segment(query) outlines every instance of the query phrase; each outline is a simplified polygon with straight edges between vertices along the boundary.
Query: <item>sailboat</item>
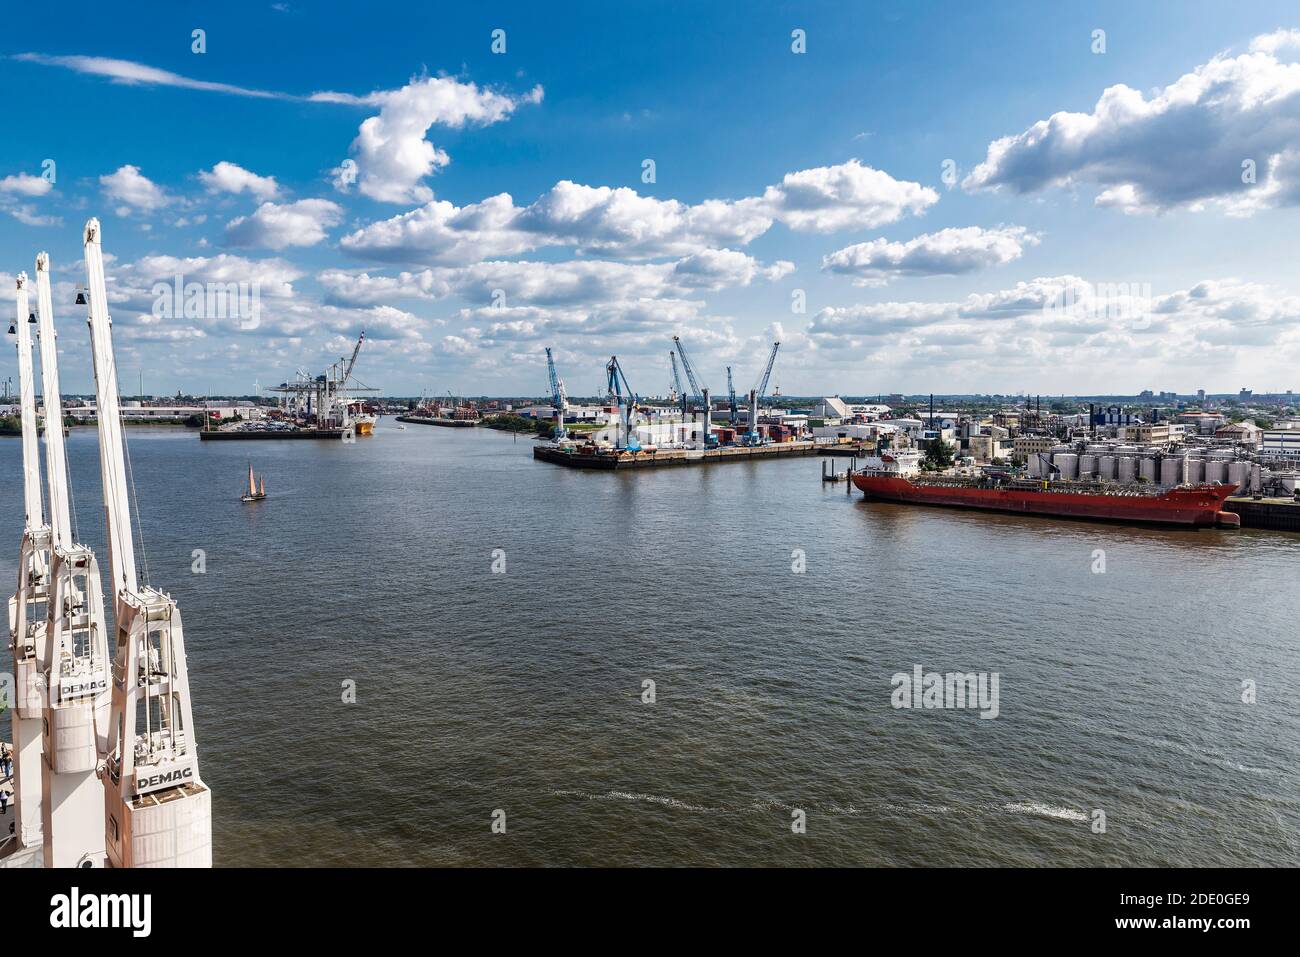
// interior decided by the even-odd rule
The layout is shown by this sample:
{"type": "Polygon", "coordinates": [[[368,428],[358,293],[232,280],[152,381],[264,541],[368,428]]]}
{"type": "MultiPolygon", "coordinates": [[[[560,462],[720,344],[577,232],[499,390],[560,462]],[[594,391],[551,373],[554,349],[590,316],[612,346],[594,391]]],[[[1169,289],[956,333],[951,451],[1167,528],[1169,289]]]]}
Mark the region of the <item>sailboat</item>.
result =
{"type": "Polygon", "coordinates": [[[264,478],[260,479],[256,485],[252,466],[250,461],[248,476],[248,491],[241,496],[241,502],[248,503],[260,501],[266,498],[264,478]]]}

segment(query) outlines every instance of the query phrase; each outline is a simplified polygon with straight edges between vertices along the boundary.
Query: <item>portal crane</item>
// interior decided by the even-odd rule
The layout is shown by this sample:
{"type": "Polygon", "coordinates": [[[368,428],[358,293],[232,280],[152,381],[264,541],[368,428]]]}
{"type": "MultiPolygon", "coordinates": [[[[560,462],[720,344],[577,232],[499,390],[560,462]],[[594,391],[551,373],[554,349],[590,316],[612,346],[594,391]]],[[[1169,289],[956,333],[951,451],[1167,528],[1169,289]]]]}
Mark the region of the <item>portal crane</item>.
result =
{"type": "Polygon", "coordinates": [[[9,636],[13,655],[15,696],[11,718],[13,734],[13,786],[16,824],[14,833],[21,848],[36,848],[42,841],[43,774],[42,765],[43,671],[48,667],[47,620],[51,531],[45,520],[41,482],[39,438],[35,399],[32,330],[36,314],[31,314],[27,274],[21,272],[16,279],[16,317],[10,331],[16,335],[23,452],[23,476],[25,515],[15,595],[9,600],[9,636]]]}
{"type": "Polygon", "coordinates": [[[683,368],[693,391],[693,399],[703,411],[703,444],[707,447],[712,441],[716,441],[711,435],[711,405],[708,387],[700,382],[693,365],[690,361],[683,342],[679,336],[673,336],[673,340],[680,356],[683,368]]]}
{"type": "Polygon", "coordinates": [[[637,397],[629,385],[616,355],[607,364],[607,391],[614,399],[619,410],[620,430],[623,435],[622,441],[616,441],[615,447],[633,452],[640,451],[640,445],[632,431],[633,416],[638,403],[637,397]]]}
{"type": "Polygon", "coordinates": [[[96,390],[100,457],[117,633],[104,787],[106,847],[110,867],[211,867],[211,793],[201,781],[181,617],[174,598],[138,580],[132,531],[117,377],[105,282],[100,221],[92,217],[85,226],[85,258],[90,296],[89,319],[96,390]]]}
{"type": "Polygon", "coordinates": [[[726,366],[729,403],[729,424],[734,427],[738,418],[738,409],[732,374],[732,366],[726,366]]]}
{"type": "Polygon", "coordinates": [[[42,767],[45,800],[42,810],[44,867],[102,867],[105,861],[104,792],[97,771],[107,744],[110,697],[108,690],[109,660],[99,565],[91,548],[73,541],[69,489],[48,256],[43,252],[36,258],[37,308],[45,415],[46,477],[49,489],[51,536],[51,564],[46,633],[49,651],[44,680],[42,767]]]}
{"type": "Polygon", "coordinates": [[[568,402],[564,384],[557,374],[551,348],[545,347],[547,361],[549,382],[556,419],[554,431],[554,440],[557,444],[567,438],[567,431],[564,424],[568,408],[568,402]]]}
{"type": "Polygon", "coordinates": [[[760,440],[757,427],[758,423],[759,408],[769,382],[780,343],[776,341],[772,346],[765,365],[763,373],[749,395],[749,428],[744,437],[744,444],[749,445],[759,444],[760,440]]]}
{"type": "Polygon", "coordinates": [[[687,414],[688,397],[682,383],[678,367],[677,357],[674,351],[670,350],[669,354],[671,363],[673,393],[672,398],[674,402],[680,401],[683,415],[684,418],[687,414]]]}

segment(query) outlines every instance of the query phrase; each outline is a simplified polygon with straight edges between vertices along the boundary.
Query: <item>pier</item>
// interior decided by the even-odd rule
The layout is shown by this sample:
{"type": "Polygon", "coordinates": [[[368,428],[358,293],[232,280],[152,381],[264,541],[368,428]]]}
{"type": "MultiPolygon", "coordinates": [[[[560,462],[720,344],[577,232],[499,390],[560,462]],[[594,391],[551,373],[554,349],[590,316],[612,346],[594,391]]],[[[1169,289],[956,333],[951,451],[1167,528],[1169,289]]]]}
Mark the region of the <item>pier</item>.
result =
{"type": "Polygon", "coordinates": [[[1241,527],[1300,532],[1300,503],[1293,498],[1275,497],[1256,499],[1244,496],[1234,496],[1226,499],[1223,505],[1223,510],[1235,513],[1241,518],[1241,527]]]}
{"type": "Polygon", "coordinates": [[[794,441],[761,446],[728,446],[704,450],[678,449],[632,452],[625,450],[598,452],[569,451],[550,445],[538,445],[533,448],[534,458],[555,464],[573,468],[617,470],[696,465],[708,465],[728,462],[749,461],[813,455],[820,451],[812,441],[794,441]]]}

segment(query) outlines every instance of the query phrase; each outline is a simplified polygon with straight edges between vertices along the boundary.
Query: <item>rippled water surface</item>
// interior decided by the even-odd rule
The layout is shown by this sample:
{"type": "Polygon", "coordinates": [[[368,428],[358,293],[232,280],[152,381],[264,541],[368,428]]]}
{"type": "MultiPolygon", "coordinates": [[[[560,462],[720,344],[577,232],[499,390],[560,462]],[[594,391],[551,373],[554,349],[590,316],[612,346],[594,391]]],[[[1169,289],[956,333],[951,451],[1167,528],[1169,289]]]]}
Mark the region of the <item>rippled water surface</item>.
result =
{"type": "MultiPolygon", "coordinates": [[[[813,458],[621,474],[584,474],[533,461],[530,442],[483,430],[397,429],[390,418],[356,444],[296,442],[204,443],[185,429],[129,432],[150,580],[177,596],[184,616],[203,775],[214,791],[214,856],[220,865],[724,864],[747,865],[1295,865],[1300,862],[1300,535],[1251,531],[1171,531],[871,503],[821,482],[813,458]],[[974,710],[894,710],[890,677],[918,665],[929,671],[999,673],[999,716],[986,721],[974,710]],[[269,501],[243,506],[237,496],[250,457],[268,485],[269,501]],[[807,834],[791,833],[792,810],[807,812],[807,834]],[[507,833],[490,833],[493,810],[505,810],[507,833]],[[1258,702],[1241,702],[1243,678],[1256,682],[1258,702]],[[358,703],[341,703],[343,681],[356,681],[358,703]],[[191,573],[194,549],[205,551],[206,574],[191,573]],[[643,680],[655,681],[656,703],[642,703],[643,680]],[[493,574],[494,549],[504,550],[505,574],[493,574]],[[806,554],[806,573],[792,572],[796,548],[806,554]],[[1095,810],[1105,811],[1106,833],[1092,832],[1095,810]],[[1093,574],[1096,549],[1105,550],[1105,574],[1093,574]]],[[[69,439],[80,531],[106,560],[95,432],[78,428],[69,439]]],[[[0,440],[7,489],[0,510],[0,574],[14,582],[21,525],[20,440],[0,440]]]]}

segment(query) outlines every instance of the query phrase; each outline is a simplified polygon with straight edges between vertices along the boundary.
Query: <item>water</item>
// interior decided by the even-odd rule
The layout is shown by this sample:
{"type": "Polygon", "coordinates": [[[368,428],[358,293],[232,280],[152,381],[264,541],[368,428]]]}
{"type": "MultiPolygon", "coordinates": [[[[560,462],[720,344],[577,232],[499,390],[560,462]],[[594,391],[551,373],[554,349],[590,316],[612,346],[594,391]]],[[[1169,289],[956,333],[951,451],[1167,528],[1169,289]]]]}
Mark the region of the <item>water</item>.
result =
{"type": "MultiPolygon", "coordinates": [[[[358,443],[203,443],[189,430],[129,431],[151,581],[177,596],[185,623],[203,775],[214,791],[214,858],[219,865],[1295,865],[1300,862],[1300,592],[1295,588],[1300,535],[1249,531],[1170,531],[880,504],[821,483],[814,458],[625,474],[582,473],[532,461],[530,441],[482,430],[398,429],[389,418],[358,443]],[[974,710],[894,710],[890,676],[919,664],[928,670],[999,673],[1000,717],[983,721],[974,710]],[[250,456],[271,497],[257,506],[237,501],[250,456]],[[1241,703],[1244,678],[1257,682],[1258,703],[1241,703]],[[807,812],[807,834],[791,833],[794,808],[807,812]],[[494,809],[506,811],[506,834],[490,833],[494,809]],[[357,704],[341,703],[343,681],[356,681],[357,704]],[[807,573],[792,573],[792,550],[805,550],[807,573]],[[643,679],[655,681],[656,704],[641,703],[643,679]],[[192,574],[193,550],[204,550],[207,574],[192,574]],[[1092,833],[1093,810],[1106,812],[1106,833],[1092,833]],[[1094,549],[1105,550],[1106,573],[1093,574],[1094,549]],[[504,550],[506,573],[491,572],[496,548],[504,550]]],[[[77,428],[68,440],[81,532],[106,561],[95,432],[77,428]]],[[[20,441],[0,440],[7,490],[0,512],[0,577],[14,582],[21,525],[20,441]]]]}

